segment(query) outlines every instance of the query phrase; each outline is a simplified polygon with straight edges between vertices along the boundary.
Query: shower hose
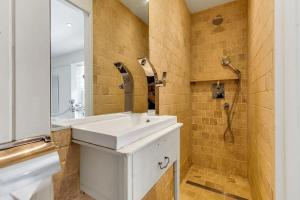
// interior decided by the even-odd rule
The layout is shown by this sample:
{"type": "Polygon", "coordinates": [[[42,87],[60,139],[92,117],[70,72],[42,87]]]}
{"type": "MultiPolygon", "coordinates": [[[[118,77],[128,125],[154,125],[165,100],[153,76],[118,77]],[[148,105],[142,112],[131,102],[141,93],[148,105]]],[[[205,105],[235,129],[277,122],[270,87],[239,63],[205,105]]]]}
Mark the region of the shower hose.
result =
{"type": "Polygon", "coordinates": [[[232,123],[234,115],[234,114],[233,110],[237,100],[238,100],[239,95],[240,91],[240,78],[236,80],[236,85],[237,85],[235,93],[231,107],[229,107],[231,106],[227,103],[224,104],[224,109],[226,114],[227,120],[227,126],[224,132],[224,141],[227,142],[234,143],[234,135],[232,129],[232,123]],[[230,140],[229,141],[227,140],[228,136],[230,140]]]}

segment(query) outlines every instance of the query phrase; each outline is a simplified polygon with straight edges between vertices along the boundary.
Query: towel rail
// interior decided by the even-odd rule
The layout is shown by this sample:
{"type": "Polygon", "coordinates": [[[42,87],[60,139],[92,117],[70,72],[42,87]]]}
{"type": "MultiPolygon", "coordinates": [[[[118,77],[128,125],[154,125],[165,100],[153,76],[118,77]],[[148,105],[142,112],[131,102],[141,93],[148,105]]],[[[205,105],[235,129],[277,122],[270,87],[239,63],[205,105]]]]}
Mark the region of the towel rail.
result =
{"type": "Polygon", "coordinates": [[[40,135],[42,136],[37,136],[14,141],[0,144],[0,151],[3,150],[10,149],[12,148],[21,146],[37,142],[45,141],[43,142],[47,143],[51,142],[51,137],[48,135],[40,135]]]}

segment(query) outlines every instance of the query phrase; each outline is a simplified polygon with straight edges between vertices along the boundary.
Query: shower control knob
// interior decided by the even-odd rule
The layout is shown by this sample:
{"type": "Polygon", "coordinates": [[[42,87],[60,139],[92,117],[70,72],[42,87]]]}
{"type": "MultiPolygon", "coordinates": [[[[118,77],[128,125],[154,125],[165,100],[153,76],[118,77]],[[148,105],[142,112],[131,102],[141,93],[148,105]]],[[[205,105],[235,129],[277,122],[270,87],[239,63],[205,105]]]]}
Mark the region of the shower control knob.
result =
{"type": "Polygon", "coordinates": [[[225,103],[224,106],[224,110],[229,110],[230,106],[229,103],[225,103]]]}

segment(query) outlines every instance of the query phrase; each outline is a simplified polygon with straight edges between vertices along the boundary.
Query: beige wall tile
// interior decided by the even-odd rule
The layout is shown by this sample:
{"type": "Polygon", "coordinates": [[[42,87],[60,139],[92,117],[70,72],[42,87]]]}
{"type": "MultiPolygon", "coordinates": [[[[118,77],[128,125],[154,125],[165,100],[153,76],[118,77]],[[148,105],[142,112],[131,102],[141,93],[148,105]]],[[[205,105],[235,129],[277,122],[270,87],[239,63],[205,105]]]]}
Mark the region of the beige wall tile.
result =
{"type": "Polygon", "coordinates": [[[222,173],[240,175],[247,178],[247,0],[239,0],[234,2],[219,6],[196,13],[192,15],[192,51],[191,80],[209,80],[205,82],[199,82],[191,84],[192,108],[192,144],[193,150],[192,159],[193,163],[200,166],[214,169],[222,173]],[[221,60],[222,56],[230,56],[233,64],[241,71],[242,75],[240,94],[234,109],[234,117],[232,122],[232,126],[235,137],[235,144],[224,143],[223,134],[227,126],[226,115],[223,107],[225,102],[232,104],[236,89],[236,85],[234,81],[222,81],[222,79],[229,79],[234,76],[232,72],[221,65],[221,60]],[[225,99],[221,100],[212,99],[212,85],[217,76],[221,78],[221,83],[225,83],[225,99]],[[223,16],[224,20],[223,24],[218,27],[212,24],[212,20],[218,15],[223,16]]]}
{"type": "Polygon", "coordinates": [[[80,182],[79,172],[80,168],[80,145],[71,143],[71,129],[66,129],[64,130],[56,131],[51,133],[51,136],[56,146],[59,155],[61,166],[61,171],[53,176],[54,199],[57,200],[65,200],[78,198],[80,194],[80,190],[79,186],[80,182]]]}
{"type": "Polygon", "coordinates": [[[267,0],[263,1],[257,0],[248,1],[249,11],[249,29],[248,36],[249,62],[248,71],[249,75],[248,84],[249,87],[248,92],[248,121],[249,155],[249,165],[248,169],[249,173],[249,179],[252,190],[253,199],[262,200],[270,200],[274,199],[274,175],[275,160],[274,143],[274,57],[274,0],[267,0]]]}
{"type": "Polygon", "coordinates": [[[148,56],[149,47],[148,30],[148,26],[137,17],[126,7],[118,0],[94,0],[93,10],[94,30],[94,94],[94,114],[103,114],[120,112],[124,112],[124,91],[118,87],[123,81],[119,72],[114,66],[114,62],[123,62],[129,69],[133,76],[134,82],[134,89],[133,108],[134,112],[147,112],[147,84],[144,72],[136,60],[141,57],[148,56]]]}
{"type": "Polygon", "coordinates": [[[177,115],[178,121],[183,123],[184,125],[181,131],[181,171],[182,177],[184,177],[191,163],[190,161],[191,153],[191,123],[190,100],[190,62],[191,58],[190,47],[190,28],[191,18],[185,2],[184,0],[159,0],[155,1],[150,1],[150,15],[149,19],[150,23],[149,31],[150,39],[150,59],[158,71],[160,77],[163,71],[168,72],[167,79],[167,86],[159,89],[159,114],[177,115]]]}
{"type": "MultiPolygon", "coordinates": [[[[190,26],[191,18],[185,2],[184,0],[158,0],[154,1],[149,1],[150,5],[150,15],[149,19],[150,23],[149,31],[150,41],[150,45],[149,52],[151,61],[157,70],[160,77],[163,71],[168,72],[167,79],[167,87],[159,89],[159,114],[177,115],[178,121],[184,124],[183,128],[181,130],[181,138],[180,136],[181,146],[180,152],[181,158],[181,179],[185,176],[191,165],[191,116],[190,93],[190,26]]],[[[160,180],[146,196],[144,199],[159,200],[170,200],[173,196],[173,168],[171,168],[160,180]]]]}

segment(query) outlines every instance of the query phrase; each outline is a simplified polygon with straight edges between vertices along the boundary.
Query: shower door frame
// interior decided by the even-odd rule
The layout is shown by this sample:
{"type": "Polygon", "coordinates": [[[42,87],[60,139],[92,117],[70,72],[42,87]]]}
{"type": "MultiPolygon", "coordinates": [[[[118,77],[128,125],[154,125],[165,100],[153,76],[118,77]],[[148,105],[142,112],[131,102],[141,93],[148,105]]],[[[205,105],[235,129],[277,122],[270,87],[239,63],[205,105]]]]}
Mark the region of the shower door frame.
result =
{"type": "Polygon", "coordinates": [[[300,195],[300,142],[300,25],[300,4],[299,0],[292,0],[288,1],[284,0],[275,0],[275,31],[275,51],[274,55],[275,69],[275,167],[275,197],[277,200],[294,199],[299,199],[300,195]]]}

